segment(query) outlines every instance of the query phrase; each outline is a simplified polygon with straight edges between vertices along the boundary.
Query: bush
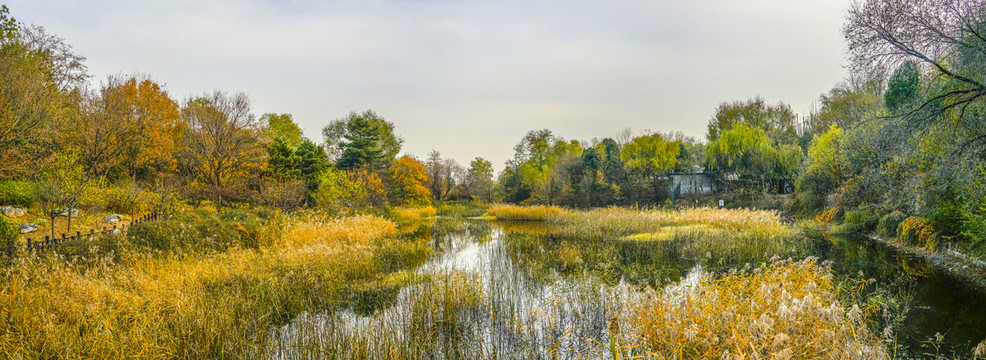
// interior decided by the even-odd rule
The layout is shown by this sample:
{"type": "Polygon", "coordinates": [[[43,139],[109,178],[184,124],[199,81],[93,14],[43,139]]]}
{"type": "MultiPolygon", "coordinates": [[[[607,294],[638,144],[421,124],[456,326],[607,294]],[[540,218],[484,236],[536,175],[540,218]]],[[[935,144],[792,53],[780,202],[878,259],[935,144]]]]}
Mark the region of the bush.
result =
{"type": "Polygon", "coordinates": [[[141,188],[137,186],[124,184],[116,186],[95,188],[89,192],[83,202],[85,206],[94,209],[98,209],[121,214],[134,215],[153,210],[154,205],[161,201],[161,196],[155,193],[141,188]]]}
{"type": "Polygon", "coordinates": [[[13,256],[16,251],[16,247],[14,245],[19,235],[19,231],[17,227],[10,223],[4,216],[0,216],[0,249],[8,256],[13,256]]]}
{"type": "Polygon", "coordinates": [[[237,232],[240,238],[240,243],[244,246],[252,248],[258,248],[271,245],[275,239],[279,237],[282,230],[282,224],[280,212],[275,210],[257,209],[250,211],[237,209],[228,211],[218,217],[223,221],[231,225],[237,232]]]}
{"type": "Polygon", "coordinates": [[[142,247],[165,251],[181,251],[202,252],[225,251],[230,247],[245,245],[235,225],[223,221],[213,213],[201,212],[194,212],[181,217],[162,221],[149,221],[132,226],[128,231],[128,239],[132,244],[142,247]]]}
{"type": "Polygon", "coordinates": [[[878,223],[877,228],[878,233],[883,236],[896,237],[898,226],[908,217],[900,211],[896,211],[896,210],[881,217],[878,223]]]}
{"type": "Polygon", "coordinates": [[[26,181],[14,180],[6,180],[4,181],[0,181],[0,205],[11,205],[23,207],[28,207],[32,205],[36,202],[34,191],[34,187],[32,183],[26,181]]]}
{"type": "Polygon", "coordinates": [[[897,238],[909,244],[923,247],[927,249],[932,250],[937,247],[937,242],[935,230],[924,218],[912,216],[907,218],[898,226],[897,233],[897,238]]]}
{"type": "Polygon", "coordinates": [[[845,212],[844,217],[844,221],[842,229],[843,232],[848,233],[862,234],[875,230],[878,226],[880,218],[869,207],[862,207],[845,212]]]}

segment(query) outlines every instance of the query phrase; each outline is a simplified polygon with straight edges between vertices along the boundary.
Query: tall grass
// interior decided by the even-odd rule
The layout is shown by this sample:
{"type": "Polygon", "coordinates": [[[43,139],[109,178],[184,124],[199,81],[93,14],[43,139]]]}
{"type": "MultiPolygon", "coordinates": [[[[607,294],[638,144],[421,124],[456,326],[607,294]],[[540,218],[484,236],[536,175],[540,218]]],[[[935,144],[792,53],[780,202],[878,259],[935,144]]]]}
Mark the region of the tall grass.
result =
{"type": "Polygon", "coordinates": [[[27,257],[4,269],[3,282],[0,286],[0,329],[0,348],[7,357],[38,358],[228,358],[261,357],[267,354],[271,330],[302,313],[323,310],[352,303],[353,299],[347,296],[355,286],[380,281],[403,266],[418,266],[430,250],[422,243],[394,239],[396,228],[393,223],[374,216],[358,216],[335,220],[312,218],[294,219],[270,247],[255,249],[233,248],[225,252],[209,255],[183,254],[147,254],[136,252],[118,264],[108,257],[100,261],[79,262],[51,256],[27,257]]]}
{"type": "Polygon", "coordinates": [[[695,283],[686,283],[649,294],[626,319],[633,338],[639,341],[648,354],[659,359],[707,358],[836,359],[889,359],[879,338],[868,331],[865,311],[857,305],[843,306],[828,269],[815,263],[813,258],[798,262],[782,262],[762,266],[752,271],[743,271],[716,278],[706,277],[695,283]]]}
{"type": "Polygon", "coordinates": [[[485,216],[491,217],[497,220],[516,221],[546,221],[557,220],[563,215],[569,212],[557,206],[545,206],[541,205],[531,206],[497,205],[489,208],[486,212],[485,216]]]}
{"type": "Polygon", "coordinates": [[[764,261],[774,256],[787,257],[797,255],[805,242],[798,231],[782,221],[778,212],[770,211],[735,209],[695,208],[680,210],[637,210],[614,207],[583,211],[565,210],[555,207],[528,207],[501,205],[490,210],[487,214],[499,220],[522,220],[539,221],[543,226],[518,226],[516,222],[501,221],[504,231],[518,231],[527,233],[546,232],[563,238],[601,240],[650,241],[676,241],[676,250],[690,258],[703,258],[725,265],[764,261]]]}

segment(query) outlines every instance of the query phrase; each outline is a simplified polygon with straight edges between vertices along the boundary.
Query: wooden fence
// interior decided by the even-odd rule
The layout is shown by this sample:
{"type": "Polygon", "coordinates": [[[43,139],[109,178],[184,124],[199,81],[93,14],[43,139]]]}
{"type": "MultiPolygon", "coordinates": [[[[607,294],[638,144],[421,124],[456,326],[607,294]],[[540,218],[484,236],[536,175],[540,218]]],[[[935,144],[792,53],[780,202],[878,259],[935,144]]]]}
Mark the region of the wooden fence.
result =
{"type": "MultiPolygon", "coordinates": [[[[103,226],[101,231],[97,232],[94,228],[87,233],[83,233],[78,230],[75,235],[70,236],[64,233],[59,237],[52,238],[50,235],[46,235],[43,240],[35,241],[31,238],[27,238],[24,248],[25,252],[42,252],[50,250],[66,242],[78,240],[85,238],[92,240],[98,235],[105,235],[125,230],[129,226],[136,225],[148,221],[154,221],[159,219],[158,213],[153,213],[135,219],[126,224],[114,225],[110,228],[103,226]]],[[[9,255],[16,254],[20,246],[12,241],[4,246],[3,252],[9,255]]]]}

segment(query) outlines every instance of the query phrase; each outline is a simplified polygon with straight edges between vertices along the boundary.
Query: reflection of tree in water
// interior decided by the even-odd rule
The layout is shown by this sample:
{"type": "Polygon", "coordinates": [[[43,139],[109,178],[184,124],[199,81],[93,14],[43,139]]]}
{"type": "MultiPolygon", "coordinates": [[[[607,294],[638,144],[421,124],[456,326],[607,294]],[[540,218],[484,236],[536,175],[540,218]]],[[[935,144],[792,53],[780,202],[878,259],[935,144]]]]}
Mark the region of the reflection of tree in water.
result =
{"type": "Polygon", "coordinates": [[[610,240],[606,241],[596,240],[567,239],[551,235],[541,235],[525,233],[509,233],[504,236],[504,244],[511,261],[535,281],[544,284],[554,283],[561,277],[596,277],[606,285],[617,285],[621,280],[633,285],[658,287],[680,279],[694,263],[674,256],[674,244],[669,242],[647,242],[610,240]]]}

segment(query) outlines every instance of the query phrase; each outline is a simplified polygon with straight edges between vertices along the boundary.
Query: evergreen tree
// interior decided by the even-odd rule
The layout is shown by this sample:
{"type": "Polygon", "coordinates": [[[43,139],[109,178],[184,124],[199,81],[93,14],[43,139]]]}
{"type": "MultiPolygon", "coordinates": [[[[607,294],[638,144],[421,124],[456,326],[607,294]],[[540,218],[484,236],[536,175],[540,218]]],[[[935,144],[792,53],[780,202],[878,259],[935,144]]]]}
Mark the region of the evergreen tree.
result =
{"type": "Polygon", "coordinates": [[[347,124],[347,132],[343,136],[344,140],[340,142],[342,149],[342,154],[335,166],[340,169],[351,169],[366,166],[371,166],[376,165],[382,161],[384,153],[380,146],[380,138],[379,127],[375,126],[368,119],[361,117],[354,117],[347,124]]]}
{"type": "Polygon", "coordinates": [[[283,138],[277,137],[268,147],[268,152],[269,156],[268,165],[268,173],[279,180],[297,178],[300,174],[297,167],[301,159],[283,138]]]}

